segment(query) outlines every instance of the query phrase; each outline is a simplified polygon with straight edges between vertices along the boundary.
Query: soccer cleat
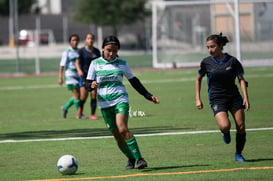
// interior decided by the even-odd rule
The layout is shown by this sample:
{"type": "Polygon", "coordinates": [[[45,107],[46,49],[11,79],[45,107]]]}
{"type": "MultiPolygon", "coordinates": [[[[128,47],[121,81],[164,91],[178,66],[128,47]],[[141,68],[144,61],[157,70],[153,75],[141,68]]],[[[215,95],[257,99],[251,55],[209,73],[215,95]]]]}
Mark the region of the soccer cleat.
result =
{"type": "Polygon", "coordinates": [[[62,116],[65,120],[67,117],[67,115],[68,111],[62,107],[61,110],[62,116]]]}
{"type": "Polygon", "coordinates": [[[97,120],[98,118],[94,115],[90,115],[89,119],[90,117],[90,120],[97,120]]]}
{"type": "Polygon", "coordinates": [[[137,160],[137,168],[139,169],[143,169],[149,165],[147,163],[143,158],[139,158],[141,159],[137,160]]]}
{"type": "Polygon", "coordinates": [[[235,153],[235,161],[240,162],[245,162],[246,160],[245,159],[241,154],[235,153]]]}
{"type": "Polygon", "coordinates": [[[136,160],[133,158],[129,159],[128,158],[128,162],[125,168],[128,169],[134,169],[136,160]]]}
{"type": "Polygon", "coordinates": [[[228,144],[231,142],[230,131],[226,132],[228,133],[222,133],[222,137],[225,143],[228,144]]]}
{"type": "Polygon", "coordinates": [[[83,114],[80,115],[82,116],[77,116],[77,119],[87,119],[87,116],[83,114]]]}
{"type": "Polygon", "coordinates": [[[77,113],[77,118],[80,119],[81,119],[81,117],[83,114],[83,109],[80,107],[79,106],[77,113]]]}

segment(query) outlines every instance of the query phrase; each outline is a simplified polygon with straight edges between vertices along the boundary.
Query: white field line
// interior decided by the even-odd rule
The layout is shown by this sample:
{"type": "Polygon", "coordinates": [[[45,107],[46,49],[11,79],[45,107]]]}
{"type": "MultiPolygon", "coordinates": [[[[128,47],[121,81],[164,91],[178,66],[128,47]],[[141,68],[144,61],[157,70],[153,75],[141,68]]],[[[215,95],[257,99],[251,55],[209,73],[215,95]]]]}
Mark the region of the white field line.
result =
{"type": "MultiPolygon", "coordinates": [[[[15,90],[35,89],[53,88],[63,87],[57,84],[48,84],[46,85],[40,85],[22,86],[10,86],[0,87],[0,91],[15,90]]],[[[195,79],[195,77],[190,77],[192,78],[180,78],[168,79],[150,80],[142,80],[140,81],[146,84],[163,83],[179,82],[183,82],[194,81],[195,79]]],[[[267,77],[273,77],[273,74],[257,74],[253,75],[249,75],[245,78],[247,79],[248,78],[267,77]]],[[[128,84],[128,82],[125,82],[125,84],[128,84]]]]}
{"type": "MultiPolygon", "coordinates": [[[[0,143],[19,143],[32,142],[36,142],[55,141],[60,141],[77,140],[81,140],[100,139],[105,139],[114,138],[111,136],[96,136],[92,137],[76,137],[58,138],[39,139],[17,140],[1,140],[0,143]]],[[[221,131],[217,130],[199,130],[201,131],[196,131],[178,132],[169,132],[161,133],[143,134],[138,134],[134,135],[137,137],[144,137],[159,136],[163,136],[182,135],[201,134],[215,133],[219,133],[221,131]]],[[[247,132],[252,131],[266,131],[273,130],[273,127],[268,127],[270,128],[254,128],[246,129],[247,132]]],[[[237,130],[232,130],[230,131],[234,132],[237,130]]]]}

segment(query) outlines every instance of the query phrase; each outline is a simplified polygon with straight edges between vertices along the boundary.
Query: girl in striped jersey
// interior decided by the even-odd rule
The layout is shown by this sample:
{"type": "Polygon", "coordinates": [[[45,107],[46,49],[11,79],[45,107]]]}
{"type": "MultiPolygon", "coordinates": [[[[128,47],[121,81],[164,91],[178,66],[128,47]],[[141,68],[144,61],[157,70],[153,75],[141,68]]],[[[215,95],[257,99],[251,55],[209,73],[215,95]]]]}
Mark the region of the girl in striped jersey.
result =
{"type": "Polygon", "coordinates": [[[70,46],[68,49],[63,52],[60,64],[59,71],[59,77],[58,82],[61,86],[63,83],[63,74],[65,74],[65,83],[69,91],[72,91],[73,95],[63,107],[62,110],[62,117],[65,118],[67,117],[68,109],[74,104],[76,108],[78,111],[80,100],[79,81],[79,77],[76,69],[75,62],[78,58],[79,57],[78,50],[79,36],[76,34],[71,34],[69,38],[69,42],[70,46]]]}
{"type": "Polygon", "coordinates": [[[142,95],[147,99],[157,104],[159,103],[159,99],[147,91],[139,80],[131,71],[126,61],[125,61],[118,57],[117,53],[120,48],[120,44],[118,38],[114,36],[109,36],[104,39],[102,47],[102,57],[97,59],[93,60],[89,68],[87,79],[91,81],[91,88],[97,88],[98,99],[98,103],[102,113],[105,122],[107,127],[112,133],[120,149],[125,155],[129,159],[125,169],[131,169],[135,168],[135,161],[137,164],[137,168],[140,169],[147,167],[147,162],[143,158],[139,149],[136,139],[133,134],[129,131],[128,126],[128,116],[129,112],[128,95],[122,82],[123,78],[123,74],[127,78],[133,87],[142,95]]]}

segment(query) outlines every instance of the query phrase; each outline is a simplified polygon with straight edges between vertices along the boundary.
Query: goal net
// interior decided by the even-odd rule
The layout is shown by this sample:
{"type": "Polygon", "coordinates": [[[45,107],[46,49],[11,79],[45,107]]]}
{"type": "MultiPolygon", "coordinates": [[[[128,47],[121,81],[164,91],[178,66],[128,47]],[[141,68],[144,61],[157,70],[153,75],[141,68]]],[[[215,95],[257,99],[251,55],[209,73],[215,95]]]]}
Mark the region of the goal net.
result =
{"type": "Polygon", "coordinates": [[[240,61],[247,65],[273,65],[273,17],[271,13],[273,10],[273,0],[214,0],[170,1],[161,1],[153,1],[152,8],[153,22],[152,27],[153,39],[152,37],[153,55],[153,68],[161,68],[198,66],[202,59],[208,55],[205,43],[208,35],[213,34],[218,34],[222,32],[224,36],[227,36],[230,42],[224,47],[224,51],[236,56],[240,61]]]}

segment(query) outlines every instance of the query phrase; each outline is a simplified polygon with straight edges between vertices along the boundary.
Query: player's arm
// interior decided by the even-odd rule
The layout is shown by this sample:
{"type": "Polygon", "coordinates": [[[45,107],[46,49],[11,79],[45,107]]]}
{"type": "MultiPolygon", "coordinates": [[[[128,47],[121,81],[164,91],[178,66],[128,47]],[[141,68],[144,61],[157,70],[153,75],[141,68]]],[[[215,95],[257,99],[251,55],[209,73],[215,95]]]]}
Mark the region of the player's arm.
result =
{"type": "Polygon", "coordinates": [[[244,97],[243,101],[243,105],[244,105],[246,110],[248,111],[250,109],[250,105],[248,97],[248,90],[247,92],[248,83],[249,82],[245,81],[243,76],[238,76],[239,83],[243,94],[243,99],[244,97]]]}
{"type": "Polygon", "coordinates": [[[58,77],[58,84],[62,85],[63,83],[63,76],[64,66],[60,66],[59,68],[58,77]]]}
{"type": "Polygon", "coordinates": [[[134,77],[130,79],[129,80],[130,83],[137,92],[145,97],[146,99],[151,101],[157,104],[159,103],[159,102],[158,98],[154,96],[150,93],[147,90],[139,80],[137,77],[134,77]]]}
{"type": "Polygon", "coordinates": [[[83,76],[83,72],[80,67],[80,62],[78,58],[75,62],[76,69],[79,76],[83,76]]]}
{"type": "Polygon", "coordinates": [[[62,54],[62,55],[59,67],[58,76],[58,84],[62,85],[63,83],[63,76],[65,67],[68,57],[67,53],[65,50],[62,54]]]}
{"type": "Polygon", "coordinates": [[[195,87],[196,101],[196,108],[198,109],[202,109],[203,107],[203,103],[202,103],[200,94],[201,88],[202,77],[199,75],[197,75],[195,83],[195,87]]]}
{"type": "Polygon", "coordinates": [[[98,84],[96,80],[96,76],[95,65],[93,61],[92,61],[89,67],[86,79],[90,84],[92,89],[93,87],[93,89],[96,88],[97,88],[98,84]]]}

